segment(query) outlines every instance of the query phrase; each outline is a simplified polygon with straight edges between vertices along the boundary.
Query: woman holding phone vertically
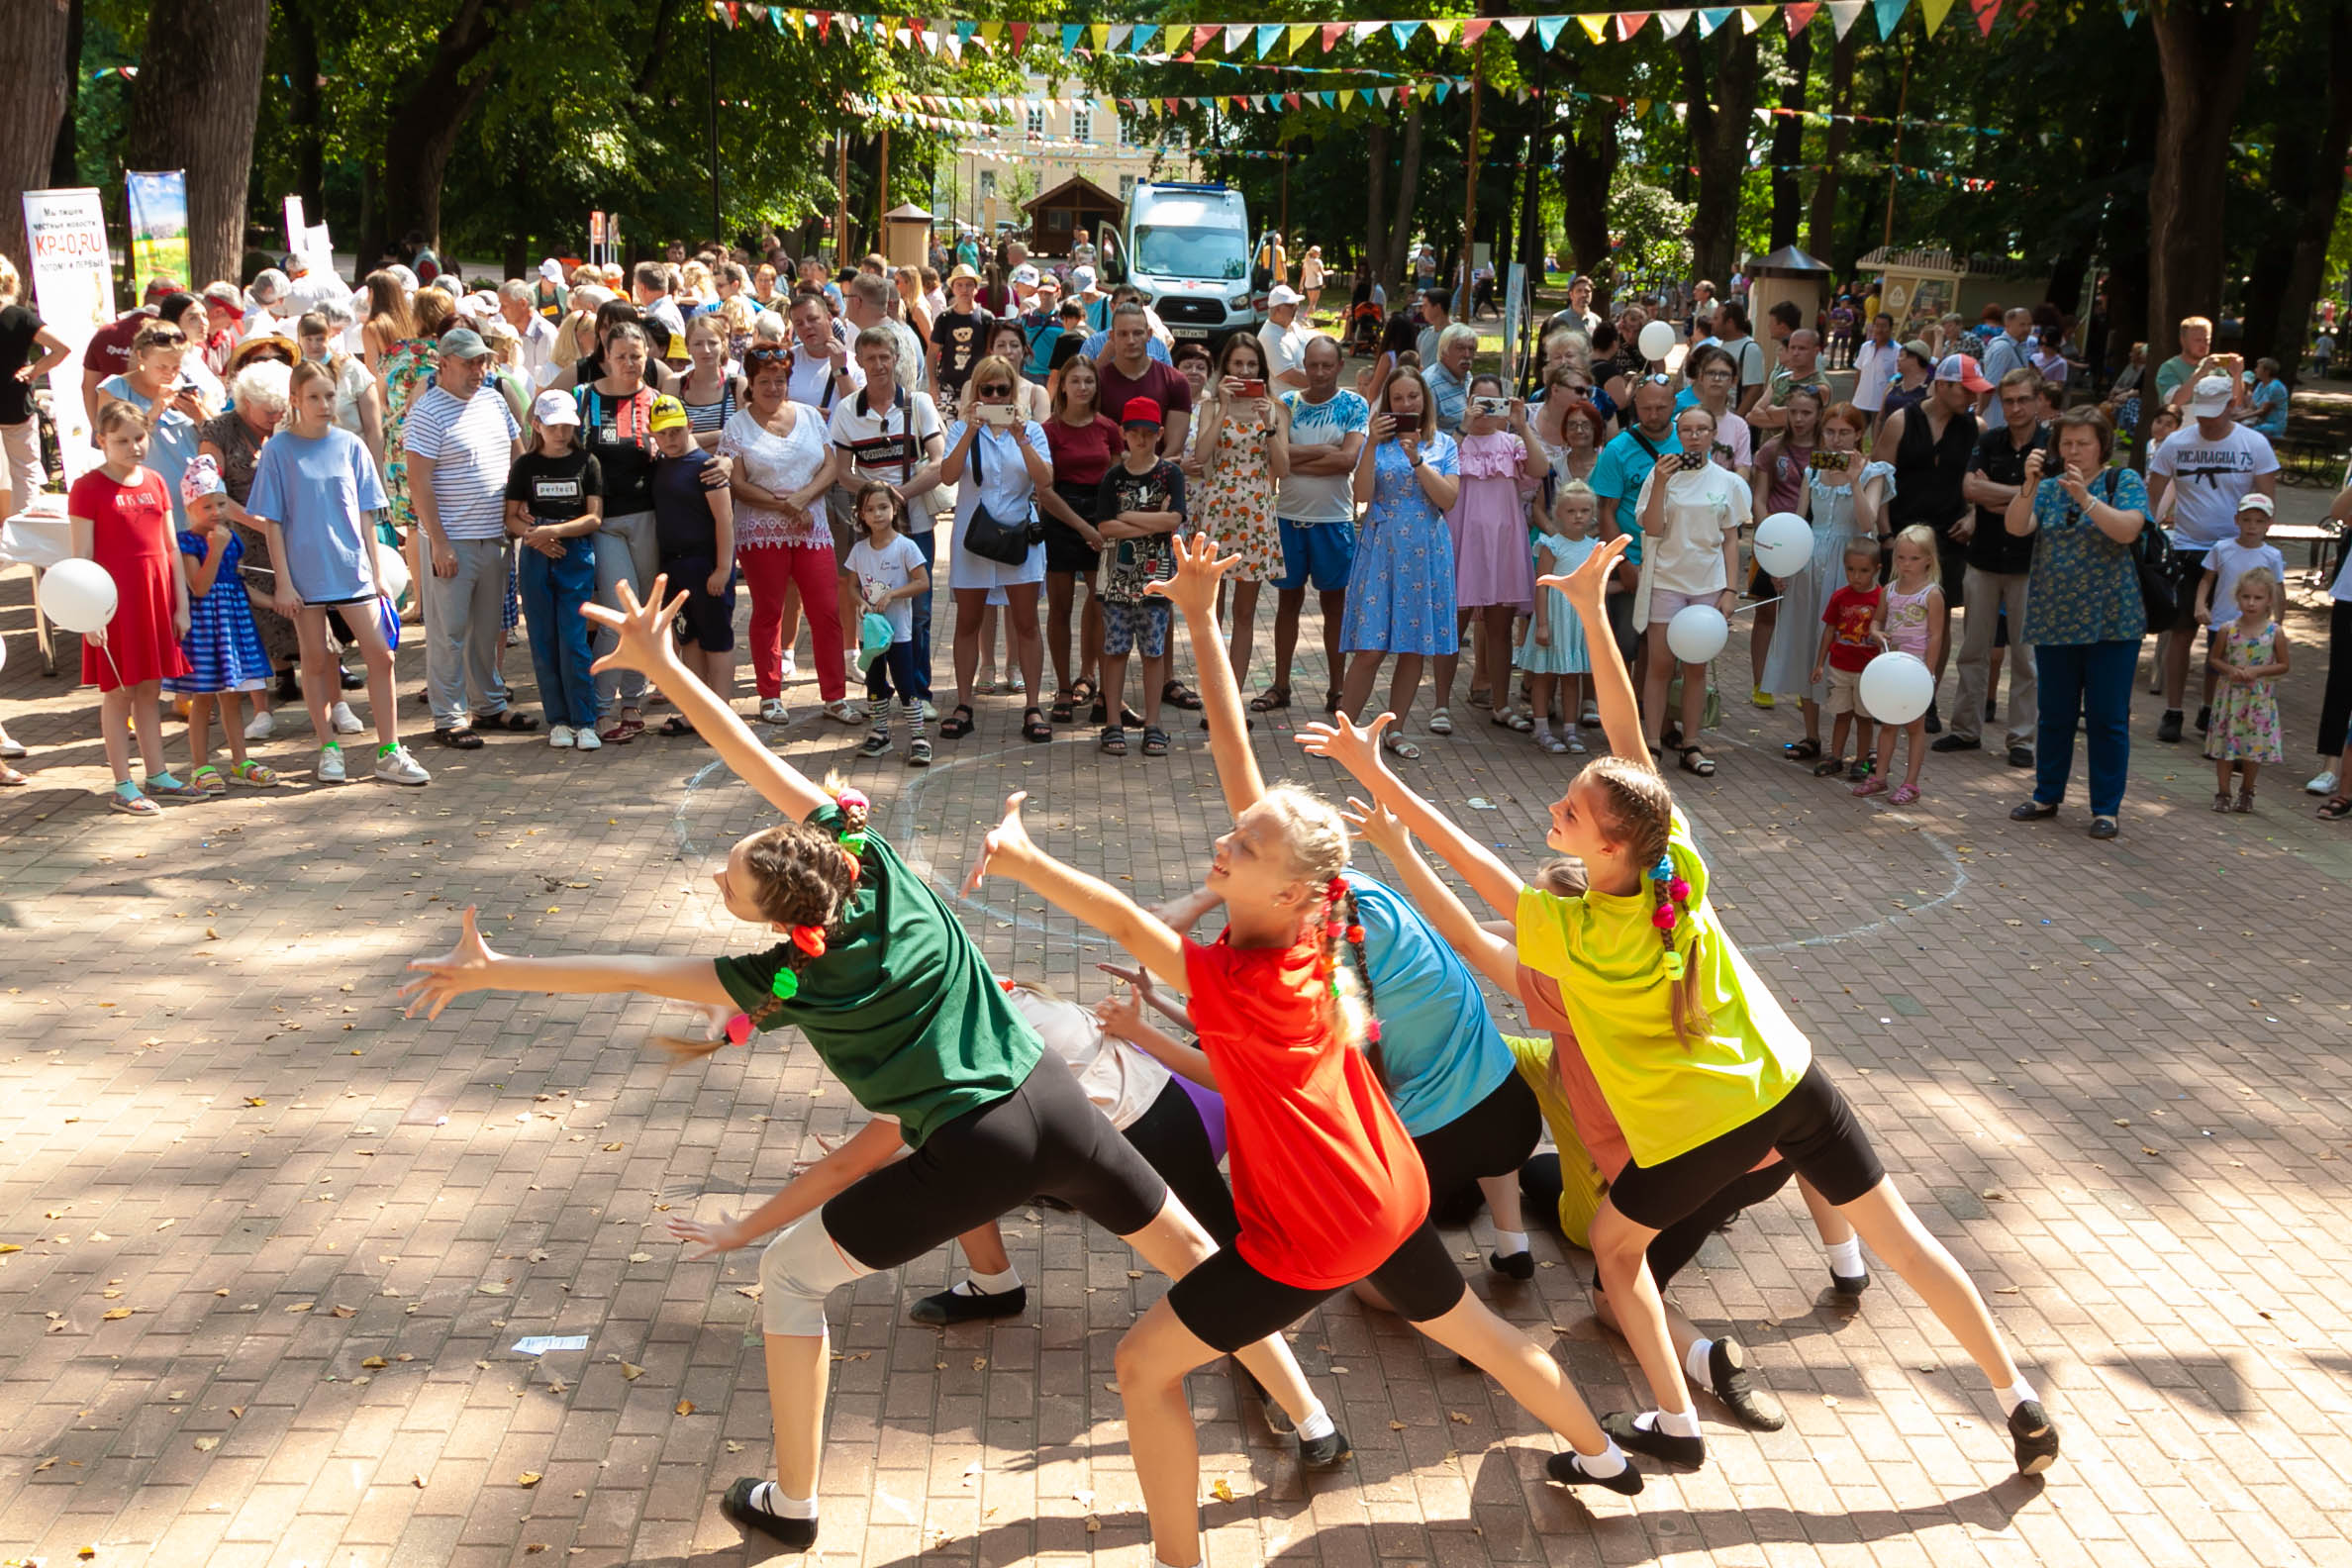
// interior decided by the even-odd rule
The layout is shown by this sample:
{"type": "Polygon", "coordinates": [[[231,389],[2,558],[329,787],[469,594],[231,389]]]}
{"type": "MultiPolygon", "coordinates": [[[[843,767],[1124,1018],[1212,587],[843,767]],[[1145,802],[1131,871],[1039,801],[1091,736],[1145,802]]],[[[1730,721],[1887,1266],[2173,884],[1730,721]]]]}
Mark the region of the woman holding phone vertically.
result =
{"type": "MultiPolygon", "coordinates": [[[[1045,547],[1041,534],[1016,562],[1001,561],[971,547],[975,530],[1001,539],[1007,531],[1028,530],[1035,516],[1038,491],[1051,486],[1054,474],[1045,433],[1016,406],[1017,377],[1009,360],[992,354],[974,367],[961,413],[946,431],[948,448],[939,468],[939,482],[957,486],[949,582],[957,609],[953,650],[958,704],[939,727],[942,738],[960,739],[975,729],[971,700],[980,651],[982,611],[992,589],[1006,593],[1005,620],[1028,695],[1035,696],[1042,680],[1042,647],[1037,616],[1038,589],[1045,575],[1045,547]]],[[[1033,702],[1024,712],[1023,735],[1031,742],[1050,742],[1053,729],[1033,702]]]]}
{"type": "Polygon", "coordinates": [[[1705,713],[1708,664],[1678,661],[1669,646],[1668,627],[1680,610],[1706,604],[1727,617],[1737,605],[1738,533],[1751,520],[1751,490],[1743,476],[1708,456],[1717,443],[1715,416],[1702,403],[1683,410],[1675,419],[1681,450],[1662,454],[1644,481],[1636,502],[1645,549],[1635,606],[1635,624],[1646,627],[1647,650],[1641,713],[1645,738],[1654,755],[1667,743],[1679,751],[1681,768],[1701,777],[1713,776],[1716,766],[1697,740],[1705,713]],[[1669,739],[1666,709],[1669,684],[1678,667],[1683,680],[1680,723],[1669,739]]]}
{"type": "Polygon", "coordinates": [[[1399,733],[1420,683],[1425,658],[1458,650],[1452,539],[1444,514],[1459,498],[1458,459],[1454,438],[1436,428],[1435,406],[1419,369],[1408,365],[1392,373],[1372,416],[1369,436],[1354,472],[1353,495],[1367,506],[1348,587],[1340,646],[1349,653],[1340,711],[1352,716],[1364,712],[1384,658],[1396,656],[1386,709],[1399,717],[1381,737],[1387,751],[1408,761],[1420,757],[1420,747],[1399,733]]]}
{"type": "Polygon", "coordinates": [[[1244,332],[1226,338],[1207,386],[1208,404],[1196,407],[1194,452],[1202,477],[1191,508],[1193,526],[1216,539],[1222,553],[1240,557],[1231,581],[1228,659],[1246,690],[1260,585],[1283,576],[1281,543],[1275,518],[1276,485],[1289,474],[1287,411],[1269,398],[1264,350],[1258,339],[1244,332]]]}

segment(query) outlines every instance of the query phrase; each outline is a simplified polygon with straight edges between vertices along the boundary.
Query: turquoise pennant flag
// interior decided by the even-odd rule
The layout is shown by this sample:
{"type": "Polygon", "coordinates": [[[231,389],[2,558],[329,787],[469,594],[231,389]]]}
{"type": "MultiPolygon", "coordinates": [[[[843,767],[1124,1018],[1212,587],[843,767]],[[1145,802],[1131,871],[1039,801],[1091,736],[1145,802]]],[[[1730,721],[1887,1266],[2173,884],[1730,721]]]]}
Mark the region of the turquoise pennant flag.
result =
{"type": "Polygon", "coordinates": [[[1891,39],[1909,6],[1910,0],[1872,0],[1882,35],[1882,40],[1891,39]]]}

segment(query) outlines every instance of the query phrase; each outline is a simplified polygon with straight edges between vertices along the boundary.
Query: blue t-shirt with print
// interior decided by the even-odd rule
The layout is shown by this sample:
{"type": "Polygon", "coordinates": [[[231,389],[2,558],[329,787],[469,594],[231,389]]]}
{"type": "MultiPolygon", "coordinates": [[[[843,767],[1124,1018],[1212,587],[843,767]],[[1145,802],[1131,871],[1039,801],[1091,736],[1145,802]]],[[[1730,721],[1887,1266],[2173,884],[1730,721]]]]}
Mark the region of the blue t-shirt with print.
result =
{"type": "Polygon", "coordinates": [[[1380,1050],[1392,1102],[1409,1134],[1420,1137],[1450,1125],[1492,1095],[1515,1070],[1514,1059],[1489,1015],[1476,978],[1468,966],[1398,891],[1352,869],[1344,873],[1365,934],[1364,953],[1370,973],[1372,1010],[1381,1023],[1380,1050]]]}
{"type": "Polygon", "coordinates": [[[1667,437],[1646,446],[1637,427],[1629,427],[1604,445],[1589,482],[1597,497],[1617,499],[1617,527],[1631,539],[1624,559],[1637,564],[1642,559],[1641,528],[1635,503],[1642,485],[1662,454],[1681,451],[1678,429],[1670,427],[1667,437]]]}

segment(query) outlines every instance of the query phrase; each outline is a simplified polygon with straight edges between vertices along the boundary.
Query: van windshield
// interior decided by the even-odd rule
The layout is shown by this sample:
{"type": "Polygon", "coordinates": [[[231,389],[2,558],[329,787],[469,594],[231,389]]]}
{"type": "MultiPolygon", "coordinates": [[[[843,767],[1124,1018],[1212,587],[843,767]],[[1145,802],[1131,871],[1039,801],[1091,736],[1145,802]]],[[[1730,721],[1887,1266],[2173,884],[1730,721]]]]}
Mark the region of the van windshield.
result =
{"type": "Polygon", "coordinates": [[[1138,225],[1133,231],[1135,270],[1153,276],[1201,279],[1239,280],[1247,274],[1247,248],[1244,237],[1238,231],[1193,227],[1138,225]]]}

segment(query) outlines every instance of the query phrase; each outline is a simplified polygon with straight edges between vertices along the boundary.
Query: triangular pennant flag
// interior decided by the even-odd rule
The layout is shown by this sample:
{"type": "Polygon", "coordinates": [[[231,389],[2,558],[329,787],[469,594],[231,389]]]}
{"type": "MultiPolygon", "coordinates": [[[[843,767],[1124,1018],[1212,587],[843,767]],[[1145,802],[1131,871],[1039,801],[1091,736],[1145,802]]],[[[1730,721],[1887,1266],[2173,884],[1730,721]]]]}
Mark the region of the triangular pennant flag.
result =
{"type": "Polygon", "coordinates": [[[1548,51],[1555,47],[1559,36],[1569,19],[1562,15],[1552,15],[1535,18],[1535,30],[1540,48],[1548,51]]]}
{"type": "Polygon", "coordinates": [[[1871,0],[1883,40],[1891,39],[1909,5],[1910,0],[1871,0]]]}
{"type": "Polygon", "coordinates": [[[1219,28],[1214,25],[1200,25],[1193,29],[1190,46],[1191,51],[1197,55],[1209,47],[1219,34],[1219,28]]]}
{"type": "Polygon", "coordinates": [[[1788,34],[1793,37],[1809,26],[1819,9],[1819,0],[1797,0],[1784,8],[1783,17],[1788,34]]]}
{"type": "Polygon", "coordinates": [[[1342,36],[1348,31],[1347,25],[1342,23],[1323,25],[1321,29],[1321,47],[1323,52],[1327,53],[1333,49],[1342,36]]]}
{"type": "MultiPolygon", "coordinates": [[[[1097,30],[1100,36],[1099,47],[1114,51],[1127,49],[1133,30],[1132,24],[1101,25],[1097,30]]],[[[958,24],[959,28],[965,24],[958,24]]]]}
{"type": "Polygon", "coordinates": [[[1744,6],[1741,11],[1743,32],[1750,35],[1756,33],[1777,7],[1773,5],[1744,6]]]}
{"type": "Polygon", "coordinates": [[[1475,47],[1479,41],[1492,26],[1494,18],[1476,18],[1463,21],[1460,37],[1460,42],[1465,49],[1475,47]]]}
{"type": "Polygon", "coordinates": [[[1296,110],[1301,107],[1301,99],[1299,93],[1286,93],[1283,98],[1284,107],[1291,110],[1296,110]]]}
{"type": "Polygon", "coordinates": [[[1575,19],[1594,45],[1605,42],[1606,32],[1611,20],[1610,14],[1604,13],[1577,14],[1575,19]]]}
{"type": "MultiPolygon", "coordinates": [[[[771,7],[768,13],[768,18],[773,28],[777,33],[782,34],[785,30],[785,11],[779,7],[771,7]]],[[[934,40],[931,46],[935,51],[936,45],[934,40]]]]}
{"type": "Polygon", "coordinates": [[[1398,89],[1393,86],[1378,89],[1378,95],[1382,104],[1393,106],[1396,98],[1398,89]]]}
{"type": "Polygon", "coordinates": [[[1452,82],[1450,78],[1438,78],[1433,87],[1435,100],[1441,104],[1452,90],[1452,82]]]}
{"type": "Polygon", "coordinates": [[[833,14],[829,12],[816,12],[815,16],[817,21],[820,42],[829,40],[833,14]]]}
{"type": "Polygon", "coordinates": [[[1688,10],[1662,11],[1655,13],[1661,35],[1668,40],[1679,35],[1692,19],[1693,13],[1688,10]]]}
{"type": "Polygon", "coordinates": [[[1250,25],[1246,24],[1225,26],[1223,33],[1223,46],[1225,52],[1230,55],[1237,55],[1244,47],[1252,32],[1250,25]]]}
{"type": "Polygon", "coordinates": [[[1732,8],[1721,8],[1717,9],[1702,9],[1698,14],[1699,35],[1702,40],[1706,39],[1733,14],[1732,8]]]}
{"type": "Polygon", "coordinates": [[[1644,12],[1618,12],[1616,19],[1618,37],[1620,42],[1628,40],[1636,34],[1647,21],[1650,13],[1644,12]]]}
{"type": "Polygon", "coordinates": [[[1332,91],[1325,90],[1317,92],[1317,97],[1325,108],[1335,108],[1337,94],[1332,91]]]}
{"type": "Polygon", "coordinates": [[[2001,0],[1971,0],[1972,12],[1982,37],[1989,37],[2000,10],[2001,0]]]}
{"type": "Polygon", "coordinates": [[[2121,9],[2121,17],[2124,25],[2128,30],[2135,24],[2138,13],[2136,9],[2130,6],[2126,6],[2121,9]]]}
{"type": "Polygon", "coordinates": [[[1426,25],[1432,36],[1442,45],[1451,46],[1460,23],[1456,18],[1431,19],[1426,25]]]}
{"type": "Polygon", "coordinates": [[[1312,23],[1288,25],[1286,37],[1286,52],[1295,56],[1303,43],[1318,31],[1317,25],[1312,23]]]}
{"type": "Polygon", "coordinates": [[[1397,46],[1401,49],[1409,46],[1415,32],[1422,25],[1417,21],[1397,21],[1389,24],[1397,46]]]}
{"type": "Polygon", "coordinates": [[[1353,41],[1360,44],[1376,34],[1388,24],[1377,21],[1352,23],[1348,25],[1353,41]]]}
{"type": "Polygon", "coordinates": [[[1927,35],[1932,37],[1948,12],[1954,0],[1921,0],[1922,21],[1927,35]]]}
{"type": "Polygon", "coordinates": [[[993,45],[1002,36],[1004,25],[1001,21],[982,21],[977,26],[979,41],[985,45],[993,45]]]}
{"type": "Polygon", "coordinates": [[[1014,49],[1019,49],[1026,47],[1030,25],[1026,22],[1015,21],[1008,25],[1010,39],[1014,49]]]}
{"type": "MultiPolygon", "coordinates": [[[[1632,115],[1638,120],[1648,115],[1652,101],[1646,97],[1632,100],[1630,107],[1632,115]]],[[[1624,100],[1617,100],[1619,108],[1625,107],[1624,100]]]]}
{"type": "Polygon", "coordinates": [[[1163,29],[1162,49],[1170,53],[1182,49],[1189,37],[1189,30],[1184,23],[1169,24],[1163,29]]]}
{"type": "Polygon", "coordinates": [[[1522,16],[1500,19],[1500,24],[1506,33],[1515,41],[1523,40],[1532,25],[1534,19],[1522,16]]]}
{"type": "Polygon", "coordinates": [[[1283,37],[1284,25],[1277,23],[1258,25],[1255,30],[1255,51],[1259,58],[1264,58],[1273,45],[1283,37]]]}
{"type": "Polygon", "coordinates": [[[1869,0],[1825,0],[1832,19],[1835,37],[1840,40],[1845,37],[1866,6],[1869,0]]]}
{"type": "Polygon", "coordinates": [[[726,0],[724,7],[724,19],[728,27],[732,30],[736,26],[738,9],[737,0],[726,0]]]}

